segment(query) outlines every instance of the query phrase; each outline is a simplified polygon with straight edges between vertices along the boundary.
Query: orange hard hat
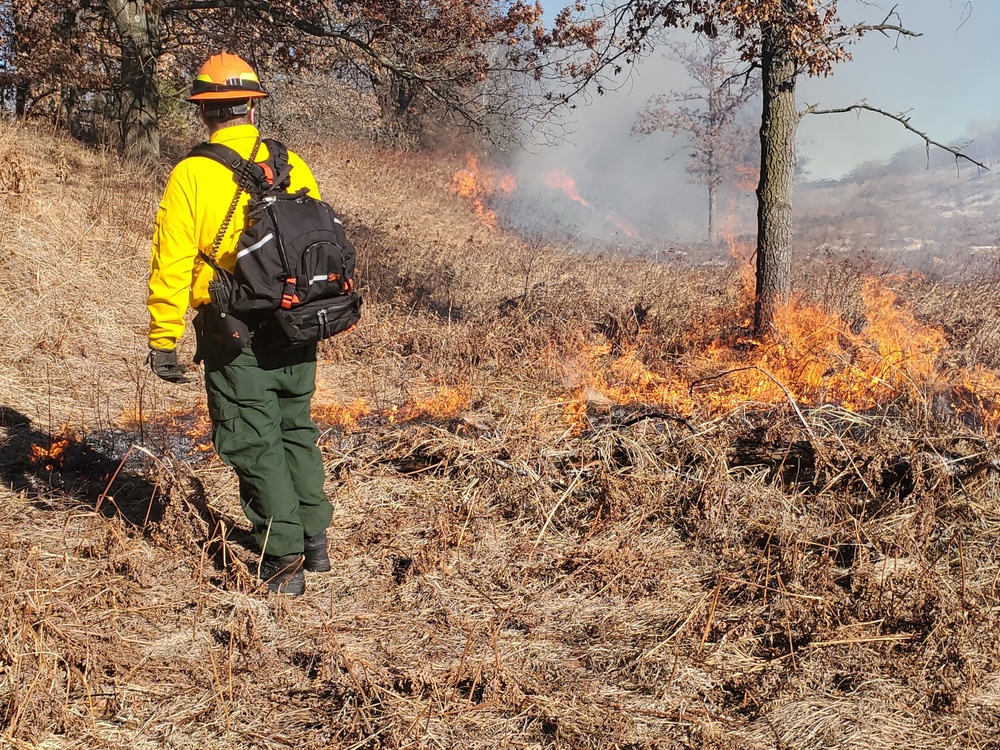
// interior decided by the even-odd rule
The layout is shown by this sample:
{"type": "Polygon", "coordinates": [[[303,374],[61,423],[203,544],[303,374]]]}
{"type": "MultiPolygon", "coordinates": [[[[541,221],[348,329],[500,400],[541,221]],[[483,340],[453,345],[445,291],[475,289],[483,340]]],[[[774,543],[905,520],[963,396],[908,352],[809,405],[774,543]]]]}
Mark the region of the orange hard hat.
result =
{"type": "Polygon", "coordinates": [[[191,94],[187,97],[187,101],[197,102],[215,100],[244,100],[269,96],[263,89],[256,73],[247,62],[237,55],[224,52],[212,56],[202,65],[192,85],[191,94]]]}

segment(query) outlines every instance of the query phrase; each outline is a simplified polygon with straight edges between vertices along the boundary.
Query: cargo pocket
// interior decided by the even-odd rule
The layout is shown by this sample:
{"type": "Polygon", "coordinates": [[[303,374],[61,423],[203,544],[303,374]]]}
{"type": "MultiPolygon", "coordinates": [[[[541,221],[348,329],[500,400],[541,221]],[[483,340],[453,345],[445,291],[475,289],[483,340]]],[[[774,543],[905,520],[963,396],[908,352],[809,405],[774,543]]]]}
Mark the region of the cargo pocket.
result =
{"type": "Polygon", "coordinates": [[[242,463],[242,454],[246,452],[245,430],[241,428],[242,419],[240,418],[238,405],[233,403],[214,399],[209,395],[208,404],[209,414],[212,420],[212,440],[216,451],[223,462],[237,469],[242,463]]]}

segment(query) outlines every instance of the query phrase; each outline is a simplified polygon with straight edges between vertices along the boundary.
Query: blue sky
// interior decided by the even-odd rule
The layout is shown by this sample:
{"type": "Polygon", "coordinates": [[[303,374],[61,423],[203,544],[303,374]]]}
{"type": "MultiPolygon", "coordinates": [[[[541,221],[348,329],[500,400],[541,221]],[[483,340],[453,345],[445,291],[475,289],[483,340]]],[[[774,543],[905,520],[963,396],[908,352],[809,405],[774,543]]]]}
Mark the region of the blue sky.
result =
{"type": "MultiPolygon", "coordinates": [[[[862,100],[893,113],[909,113],[912,125],[937,140],[956,145],[977,129],[1000,124],[1000,0],[840,0],[838,6],[842,21],[880,22],[895,6],[903,26],[922,35],[914,38],[870,34],[849,48],[854,59],[838,65],[833,76],[826,78],[800,78],[798,88],[799,105],[816,104],[825,108],[842,107],[862,100]]],[[[838,177],[864,161],[889,158],[895,152],[921,141],[898,124],[870,113],[858,117],[852,114],[805,117],[799,131],[799,151],[809,161],[809,173],[815,177],[838,177]]],[[[655,51],[625,78],[620,89],[577,109],[572,118],[580,126],[583,141],[593,120],[602,130],[617,117],[630,120],[652,94],[689,85],[679,78],[677,70],[655,51]]],[[[562,3],[546,3],[547,15],[562,3]]]]}
{"type": "MultiPolygon", "coordinates": [[[[1000,2],[993,0],[903,0],[873,3],[866,9],[856,0],[842,0],[840,4],[842,18],[877,20],[896,4],[904,27],[923,35],[916,38],[887,38],[879,34],[869,35],[851,48],[853,59],[839,66],[831,78],[800,80],[799,101],[830,107],[848,105],[862,99],[893,113],[908,112],[913,126],[939,141],[957,145],[966,137],[1000,125],[1000,2]]],[[[799,151],[810,160],[810,172],[817,176],[837,176],[861,162],[888,157],[901,149],[921,142],[896,123],[867,113],[860,118],[850,115],[805,117],[799,131],[799,151]]]]}

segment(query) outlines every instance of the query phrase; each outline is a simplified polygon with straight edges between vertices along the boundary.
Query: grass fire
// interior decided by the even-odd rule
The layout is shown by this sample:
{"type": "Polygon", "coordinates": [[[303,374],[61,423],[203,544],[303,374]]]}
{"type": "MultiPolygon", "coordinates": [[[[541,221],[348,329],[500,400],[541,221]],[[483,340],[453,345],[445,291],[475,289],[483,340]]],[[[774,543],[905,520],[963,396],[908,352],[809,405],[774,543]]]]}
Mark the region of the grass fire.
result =
{"type": "MultiPolygon", "coordinates": [[[[254,576],[257,557],[232,471],[214,456],[202,374],[169,388],[144,366],[149,233],[166,172],[135,167],[41,126],[0,123],[0,179],[9,164],[31,178],[0,195],[0,264],[6,277],[29,282],[2,292],[0,339],[0,560],[0,745],[16,748],[624,748],[771,750],[988,748],[1000,738],[1000,445],[1000,275],[995,262],[965,275],[899,267],[856,246],[834,251],[828,234],[798,236],[792,301],[778,313],[773,336],[753,336],[746,250],[692,244],[681,251],[622,224],[612,246],[580,246],[559,232],[518,235],[507,222],[519,192],[540,189],[614,228],[616,217],[566,166],[538,185],[520,184],[484,155],[394,151],[372,139],[302,140],[299,148],[355,238],[365,313],[357,328],[320,346],[314,414],[333,511],[330,574],[309,573],[307,593],[296,601],[268,594],[254,576]]],[[[189,134],[177,133],[164,146],[182,155],[189,134]]],[[[186,335],[180,357],[195,353],[186,335]]]]}
{"type": "MultiPolygon", "coordinates": [[[[942,408],[993,435],[997,426],[997,373],[985,368],[949,368],[943,360],[948,344],[941,329],[918,322],[882,281],[867,278],[861,290],[862,315],[850,322],[837,312],[830,313],[796,298],[778,313],[776,335],[760,342],[737,328],[727,339],[709,337],[692,344],[684,361],[659,374],[651,371],[639,360],[635,347],[613,356],[611,344],[594,345],[583,355],[585,371],[578,393],[585,403],[595,393],[617,404],[640,404],[669,408],[673,413],[688,416],[697,411],[711,418],[748,405],[771,406],[784,402],[814,407],[837,406],[860,414],[905,401],[919,402],[925,409],[942,408]]],[[[579,415],[584,403],[576,403],[570,410],[579,415]]]]}

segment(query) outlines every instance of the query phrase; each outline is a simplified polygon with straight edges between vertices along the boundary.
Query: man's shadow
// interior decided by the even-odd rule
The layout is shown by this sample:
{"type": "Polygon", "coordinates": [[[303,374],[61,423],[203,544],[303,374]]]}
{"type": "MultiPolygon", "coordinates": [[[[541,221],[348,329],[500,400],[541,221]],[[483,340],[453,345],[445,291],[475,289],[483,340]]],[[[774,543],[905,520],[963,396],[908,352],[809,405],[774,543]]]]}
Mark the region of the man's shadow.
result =
{"type": "MultiPolygon", "coordinates": [[[[119,518],[143,536],[153,537],[163,519],[169,503],[176,502],[177,489],[171,494],[149,465],[153,460],[133,443],[125,448],[125,438],[110,442],[107,449],[99,449],[72,434],[46,432],[33,426],[30,418],[9,406],[0,406],[0,481],[15,493],[22,493],[35,508],[50,510],[87,508],[107,518],[119,518]]],[[[225,541],[253,550],[256,546],[251,535],[229,523],[219,526],[222,519],[209,505],[203,485],[198,480],[184,486],[183,501],[208,529],[207,551],[218,569],[225,566],[226,553],[217,539],[220,529],[225,529],[225,541]]]]}

